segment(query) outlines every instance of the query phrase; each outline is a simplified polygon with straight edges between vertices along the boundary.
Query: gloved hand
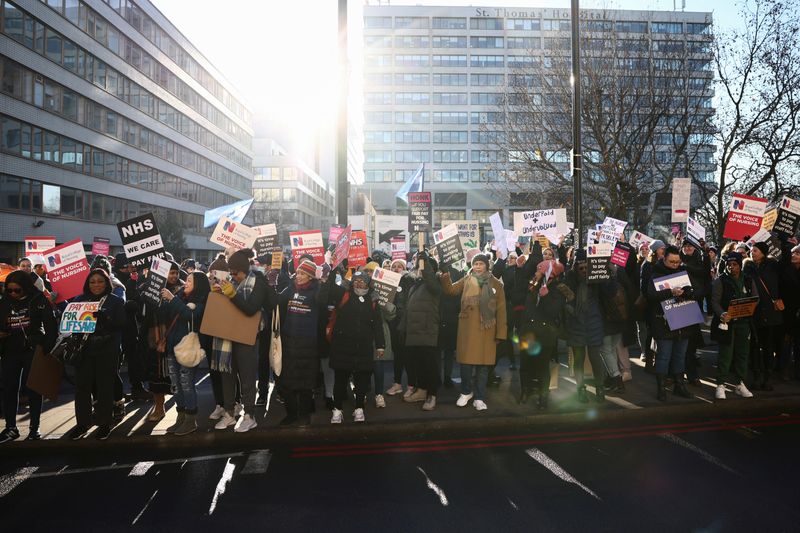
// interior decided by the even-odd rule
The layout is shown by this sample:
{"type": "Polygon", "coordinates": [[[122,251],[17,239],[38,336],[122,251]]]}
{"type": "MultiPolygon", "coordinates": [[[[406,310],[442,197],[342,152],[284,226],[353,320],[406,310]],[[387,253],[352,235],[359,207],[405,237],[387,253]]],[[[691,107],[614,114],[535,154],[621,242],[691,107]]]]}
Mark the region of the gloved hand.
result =
{"type": "Polygon", "coordinates": [[[222,293],[230,299],[233,299],[236,293],[236,290],[230,282],[225,281],[220,285],[222,293]]]}

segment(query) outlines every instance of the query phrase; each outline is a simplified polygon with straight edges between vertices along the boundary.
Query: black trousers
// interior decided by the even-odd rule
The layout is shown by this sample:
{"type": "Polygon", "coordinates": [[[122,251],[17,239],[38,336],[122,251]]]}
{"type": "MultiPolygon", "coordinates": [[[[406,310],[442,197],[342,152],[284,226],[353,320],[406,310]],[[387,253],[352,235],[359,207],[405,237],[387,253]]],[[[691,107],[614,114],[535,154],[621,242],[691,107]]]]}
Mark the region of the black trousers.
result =
{"type": "Polygon", "coordinates": [[[301,390],[280,388],[280,394],[283,399],[286,412],[289,417],[297,417],[306,416],[310,414],[312,410],[313,400],[313,391],[309,389],[299,389],[301,390]]]}
{"type": "Polygon", "coordinates": [[[587,350],[594,377],[595,386],[598,388],[603,388],[605,377],[605,370],[599,346],[572,346],[574,361],[574,372],[578,387],[584,386],[584,366],[587,350]]]}
{"type": "Polygon", "coordinates": [[[441,383],[440,376],[440,352],[439,347],[417,346],[407,347],[407,355],[413,359],[417,372],[415,387],[428,391],[428,395],[435,396],[441,383]]]}
{"type": "Polygon", "coordinates": [[[110,345],[107,350],[93,351],[85,354],[80,365],[76,370],[75,413],[78,426],[89,428],[93,425],[92,416],[92,391],[94,387],[96,404],[95,409],[97,426],[111,426],[114,397],[114,383],[116,378],[117,362],[117,357],[110,345]]]}
{"type": "Polygon", "coordinates": [[[397,331],[396,327],[390,327],[390,335],[393,359],[394,383],[402,383],[402,377],[404,368],[407,371],[409,387],[413,384],[411,373],[406,361],[405,352],[404,337],[403,333],[397,331]]]}
{"type": "Polygon", "coordinates": [[[258,381],[258,386],[257,391],[259,397],[268,395],[269,391],[270,368],[269,357],[271,342],[271,326],[258,333],[258,371],[257,375],[258,381]]]}
{"type": "Polygon", "coordinates": [[[756,328],[756,333],[755,337],[751,337],[751,342],[755,342],[755,346],[751,346],[751,367],[753,371],[755,383],[760,385],[769,383],[770,374],[774,367],[774,356],[776,349],[781,343],[780,334],[782,330],[782,326],[761,326],[756,328]]]}
{"type": "Polygon", "coordinates": [[[127,365],[131,390],[142,390],[147,379],[147,370],[143,354],[139,348],[139,331],[136,322],[135,316],[128,315],[128,321],[122,332],[122,348],[123,358],[127,365]]]}
{"type": "Polygon", "coordinates": [[[352,375],[355,388],[355,408],[364,408],[365,400],[366,396],[370,389],[371,379],[373,372],[372,370],[361,371],[335,370],[335,378],[333,394],[334,408],[341,410],[344,402],[349,393],[348,389],[350,377],[352,375]]]}
{"type": "Polygon", "coordinates": [[[536,324],[533,330],[522,334],[520,340],[526,342],[528,347],[526,350],[520,350],[520,380],[522,392],[531,392],[537,385],[541,394],[548,394],[550,379],[550,360],[557,360],[557,336],[544,325],[536,324]]]}
{"type": "MultiPolygon", "coordinates": [[[[19,394],[27,381],[33,358],[33,353],[29,352],[21,353],[6,353],[1,357],[3,390],[3,408],[6,427],[16,427],[16,420],[19,404],[19,394]]],[[[39,428],[43,401],[42,396],[32,390],[26,388],[30,406],[30,428],[39,428]]]]}

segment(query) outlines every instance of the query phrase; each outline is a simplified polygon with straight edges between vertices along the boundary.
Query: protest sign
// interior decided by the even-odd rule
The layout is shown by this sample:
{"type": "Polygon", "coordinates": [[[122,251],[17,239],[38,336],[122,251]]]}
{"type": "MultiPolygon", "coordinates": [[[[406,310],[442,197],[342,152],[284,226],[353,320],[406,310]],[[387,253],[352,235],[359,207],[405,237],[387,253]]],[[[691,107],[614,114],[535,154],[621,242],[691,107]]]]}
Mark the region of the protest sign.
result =
{"type": "Polygon", "coordinates": [[[671,331],[674,331],[689,326],[704,323],[704,318],[701,310],[698,304],[695,300],[677,300],[672,298],[661,302],[665,318],[671,331]]]}
{"type": "Polygon", "coordinates": [[[91,253],[96,256],[99,255],[108,256],[110,251],[110,239],[106,238],[98,237],[94,237],[93,240],[91,253]]]}
{"type": "MultiPolygon", "coordinates": [[[[200,328],[200,332],[212,337],[216,337],[251,346],[255,345],[261,321],[261,311],[249,316],[240,310],[235,305],[228,297],[221,293],[211,292],[208,296],[200,328]]],[[[321,231],[319,232],[320,242],[322,241],[321,231]]]]}
{"type": "Polygon", "coordinates": [[[230,248],[237,250],[251,247],[259,234],[252,228],[241,223],[233,220],[226,217],[222,217],[217,224],[213,232],[209,241],[226,249],[230,248]]]}
{"type": "Polygon", "coordinates": [[[727,239],[742,240],[746,237],[754,235],[761,228],[761,224],[767,203],[765,199],[738,194],[734,194],[733,197],[731,207],[728,213],[725,225],[723,237],[727,239]]]}
{"type": "Polygon", "coordinates": [[[434,244],[436,245],[439,255],[439,259],[441,263],[456,266],[456,268],[463,267],[460,263],[464,258],[464,252],[458,230],[455,224],[451,224],[434,233],[434,244]]]}
{"type": "Polygon", "coordinates": [[[600,238],[600,234],[601,232],[597,230],[588,229],[587,232],[587,244],[595,244],[599,242],[600,238]]]}
{"type": "Polygon", "coordinates": [[[25,255],[27,256],[31,254],[42,254],[56,246],[56,241],[55,237],[47,236],[26,236],[24,239],[25,255]]]}
{"type": "Polygon", "coordinates": [[[331,266],[334,270],[343,260],[347,259],[350,252],[351,244],[352,229],[350,225],[348,225],[340,231],[336,231],[337,235],[335,241],[331,241],[335,244],[335,248],[332,253],[331,258],[331,266]]]}
{"type": "Polygon", "coordinates": [[[672,185],[672,209],[671,222],[686,222],[689,215],[691,191],[691,178],[673,178],[672,185]]]}
{"type": "Polygon", "coordinates": [[[782,255],[782,251],[780,239],[761,227],[751,238],[746,241],[747,246],[751,248],[758,242],[764,242],[768,245],[769,251],[769,255],[775,259],[780,260],[782,255]]]}
{"type": "Polygon", "coordinates": [[[509,252],[516,251],[517,246],[518,242],[518,239],[514,230],[504,229],[505,235],[506,246],[509,252]]]}
{"type": "Polygon", "coordinates": [[[610,261],[612,250],[611,245],[607,243],[600,243],[598,244],[592,244],[587,246],[587,258],[588,262],[587,277],[587,283],[593,284],[611,280],[610,261]]]}
{"type": "Polygon", "coordinates": [[[394,272],[388,269],[376,268],[373,274],[371,282],[373,289],[377,295],[379,305],[385,306],[387,302],[393,302],[399,287],[402,274],[394,272]]]}
{"type": "Polygon", "coordinates": [[[688,273],[684,271],[680,271],[673,274],[653,279],[653,283],[656,291],[660,291],[668,289],[691,287],[691,282],[688,273]]]}
{"type": "Polygon", "coordinates": [[[502,258],[507,257],[509,251],[505,237],[505,231],[500,214],[496,213],[490,216],[490,222],[494,238],[495,246],[498,252],[498,256],[502,258]]]}
{"type": "Polygon", "coordinates": [[[406,241],[404,237],[395,237],[391,239],[391,259],[393,260],[400,259],[405,260],[407,256],[406,249],[406,241]]]}
{"type": "Polygon", "coordinates": [[[687,236],[699,249],[701,241],[705,241],[706,231],[704,227],[695,219],[691,217],[687,217],[687,236]]]}
{"type": "Polygon", "coordinates": [[[643,244],[645,244],[649,247],[650,245],[655,239],[644,234],[636,230],[634,230],[631,237],[629,242],[634,249],[638,251],[643,244]]]}
{"type": "MultiPolygon", "coordinates": [[[[336,242],[341,235],[345,231],[345,227],[339,224],[335,224],[330,227],[328,241],[329,245],[336,242]]],[[[352,231],[352,225],[351,228],[352,231]]]]}
{"type": "Polygon", "coordinates": [[[531,236],[535,233],[544,234],[550,241],[557,242],[560,236],[568,233],[566,214],[566,209],[546,209],[514,213],[514,230],[517,236],[531,236]]]}
{"type": "Polygon", "coordinates": [[[455,224],[457,228],[461,242],[462,248],[465,252],[469,249],[480,249],[480,228],[478,220],[462,220],[458,221],[454,220],[449,220],[447,221],[442,221],[442,226],[443,228],[451,224],[455,224]]]}
{"type": "Polygon", "coordinates": [[[270,269],[275,270],[279,270],[282,268],[283,256],[283,251],[278,251],[272,252],[272,259],[270,269]]]}
{"type": "Polygon", "coordinates": [[[633,251],[633,249],[629,244],[621,242],[617,242],[612,252],[611,257],[611,263],[619,266],[624,268],[626,265],[630,255],[633,251]]]}
{"type": "Polygon", "coordinates": [[[64,334],[78,333],[79,334],[90,334],[95,332],[97,319],[95,314],[100,308],[100,301],[93,302],[76,302],[68,303],[62,315],[61,321],[59,325],[59,333],[64,334]]]}
{"type": "Polygon", "coordinates": [[[267,224],[251,228],[254,233],[254,238],[252,243],[248,243],[244,248],[253,248],[255,251],[256,257],[261,257],[274,252],[280,249],[277,243],[277,229],[275,224],[267,224]]]}
{"type": "Polygon", "coordinates": [[[602,225],[600,229],[597,234],[599,243],[607,243],[613,248],[618,240],[619,236],[616,231],[616,228],[612,225],[602,225]]]}
{"type": "Polygon", "coordinates": [[[299,266],[299,259],[301,255],[307,254],[312,257],[316,265],[320,265],[324,264],[325,252],[321,230],[310,230],[308,231],[298,231],[289,233],[291,247],[293,264],[295,269],[299,266]]]}
{"type": "Polygon", "coordinates": [[[607,229],[607,231],[612,231],[618,239],[623,233],[627,225],[627,221],[616,219],[612,217],[606,217],[601,225],[607,229]]]}
{"type": "Polygon", "coordinates": [[[85,280],[89,272],[89,267],[81,239],[76,239],[53,248],[44,254],[45,263],[48,271],[48,277],[51,283],[53,291],[57,293],[55,304],[70,299],[82,293],[85,280]]]}
{"type": "Polygon", "coordinates": [[[778,213],[778,208],[772,207],[774,208],[767,209],[762,220],[761,228],[771,231],[773,229],[777,219],[778,213]]]}
{"type": "Polygon", "coordinates": [[[797,233],[800,222],[800,201],[795,200],[788,197],[784,196],[779,205],[777,211],[777,216],[772,230],[780,234],[791,237],[797,233]]]}
{"type": "Polygon", "coordinates": [[[157,227],[155,219],[151,212],[116,224],[119,232],[125,253],[132,265],[139,269],[148,266],[153,257],[162,257],[165,251],[163,243],[157,227]]]}
{"type": "Polygon", "coordinates": [[[408,244],[408,234],[409,220],[408,216],[398,215],[377,215],[375,218],[374,241],[376,243],[375,248],[379,249],[387,253],[391,252],[391,239],[397,237],[405,237],[408,244]]]}
{"type": "MultiPolygon", "coordinates": [[[[148,279],[141,285],[139,293],[142,297],[155,306],[159,305],[161,301],[161,290],[165,287],[171,266],[170,262],[161,258],[153,258],[148,273],[148,279]]],[[[227,279],[228,272],[221,273],[214,271],[215,277],[220,280],[227,279]]]]}
{"type": "Polygon", "coordinates": [[[369,257],[367,238],[365,231],[358,230],[351,233],[350,245],[348,257],[348,266],[353,267],[363,266],[367,264],[369,257]]]}
{"type": "Polygon", "coordinates": [[[755,296],[751,297],[741,298],[731,300],[726,311],[730,320],[753,317],[759,301],[759,296],[755,296]]]}
{"type": "Polygon", "coordinates": [[[423,232],[431,229],[432,225],[432,217],[431,192],[411,192],[408,194],[409,206],[409,212],[408,227],[410,232],[423,232]]]}

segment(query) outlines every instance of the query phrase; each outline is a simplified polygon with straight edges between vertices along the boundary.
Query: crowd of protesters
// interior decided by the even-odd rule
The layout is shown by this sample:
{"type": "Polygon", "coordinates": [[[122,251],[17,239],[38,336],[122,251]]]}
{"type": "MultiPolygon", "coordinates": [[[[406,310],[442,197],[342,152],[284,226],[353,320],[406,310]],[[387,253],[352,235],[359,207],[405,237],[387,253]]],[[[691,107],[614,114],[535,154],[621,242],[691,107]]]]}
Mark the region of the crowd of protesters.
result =
{"type": "MultiPolygon", "coordinates": [[[[124,417],[126,401],[119,367],[127,364],[131,400],[152,402],[147,421],[155,424],[165,417],[165,397],[173,395],[178,416],[167,432],[182,436],[197,430],[197,416],[207,416],[219,431],[247,432],[257,426],[256,413],[264,409],[273,390],[272,409],[286,409],[281,426],[307,425],[323,396],[333,424],[343,423],[345,403],[352,402],[352,420],[363,423],[368,408],[386,409],[388,396],[421,405],[423,412],[437,409],[438,388],[460,386],[457,407],[488,410],[487,388],[499,382],[494,368],[499,357],[509,357],[511,370],[519,370],[518,402],[524,404],[535,398],[538,409],[548,409],[552,369],[559,361],[559,341],[565,342],[579,402],[604,401],[606,394],[622,394],[632,377],[629,347],[639,352],[646,372],[654,375],[655,398],[665,402],[670,394],[692,398],[691,386],[700,385],[698,349],[705,345],[700,324],[672,330],[664,317],[664,300],[695,300],[703,312],[713,340],[719,344],[715,398],[722,401],[730,390],[743,397],[772,389],[774,380],[800,378],[800,249],[796,238],[782,239],[780,259],[772,257],[767,243],[728,243],[721,249],[689,239],[671,245],[657,239],[632,252],[623,266],[610,265],[610,279],[595,283],[589,281],[586,249],[573,249],[562,242],[542,245],[538,237],[500,257],[491,245],[469,254],[469,268],[438,262],[435,251],[422,250],[405,259],[390,260],[376,253],[364,267],[317,265],[308,254],[271,270],[272,256],[255,257],[252,250],[229,251],[207,266],[190,259],[178,264],[168,253],[170,271],[158,305],[141,296],[148,270],[137,271],[124,255],[94,257],[81,294],[71,301],[98,302],[95,331],[73,350],[75,425],[68,437],[80,440],[96,425],[95,437],[104,441],[124,417]],[[250,345],[198,333],[211,292],[221,293],[246,316],[262,315],[256,344],[250,345]],[[184,365],[176,354],[187,336],[195,333],[207,361],[215,406],[211,413],[200,413],[196,388],[197,362],[184,365]],[[402,275],[394,301],[380,301],[371,279],[378,266],[402,275]],[[274,314],[280,321],[281,372],[273,376],[269,362],[274,314]],[[749,297],[759,299],[753,316],[732,317],[727,313],[732,300],[749,297]],[[658,290],[653,279],[685,271],[692,285],[658,290]],[[594,380],[583,377],[587,356],[594,380]],[[458,362],[459,376],[453,377],[454,362],[458,362]]],[[[50,353],[59,342],[58,323],[63,304],[58,305],[44,266],[23,258],[5,280],[0,301],[0,346],[5,424],[0,443],[21,438],[16,419],[22,396],[31,410],[27,440],[39,440],[43,397],[25,386],[35,353],[50,353]]]]}

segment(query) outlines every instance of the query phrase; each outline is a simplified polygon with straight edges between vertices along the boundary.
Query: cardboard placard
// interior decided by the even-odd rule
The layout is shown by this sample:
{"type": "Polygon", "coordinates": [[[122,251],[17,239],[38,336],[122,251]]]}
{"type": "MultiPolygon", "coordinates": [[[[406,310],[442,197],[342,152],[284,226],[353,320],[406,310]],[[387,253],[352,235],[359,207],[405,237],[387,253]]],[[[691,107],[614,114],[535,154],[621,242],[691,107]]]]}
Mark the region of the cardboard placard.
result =
{"type": "Polygon", "coordinates": [[[24,236],[24,247],[26,256],[30,254],[43,254],[56,246],[56,241],[55,237],[49,236],[24,236]]]}
{"type": "Polygon", "coordinates": [[[295,270],[299,265],[299,256],[307,254],[313,258],[315,264],[319,266],[323,264],[325,260],[325,252],[321,230],[312,230],[308,231],[298,231],[289,233],[293,263],[295,270]]]}
{"type": "Polygon", "coordinates": [[[90,269],[81,239],[74,240],[53,248],[44,254],[49,279],[53,289],[57,294],[55,304],[70,299],[82,293],[84,283],[89,273],[90,269]]]}
{"type": "Polygon", "coordinates": [[[587,246],[587,258],[588,262],[587,277],[587,283],[591,284],[602,283],[611,279],[610,261],[612,250],[611,245],[607,243],[600,243],[587,246]]]}
{"type": "Polygon", "coordinates": [[[750,297],[736,299],[732,299],[729,304],[727,311],[726,309],[728,315],[731,320],[743,318],[748,318],[753,316],[757,307],[760,297],[754,296],[750,297]]]}
{"type": "MultiPolygon", "coordinates": [[[[171,266],[170,262],[160,258],[153,258],[148,273],[147,282],[142,284],[139,291],[142,298],[157,307],[161,302],[161,290],[165,287],[171,266]]],[[[215,278],[220,280],[228,278],[228,272],[223,272],[213,271],[215,278]]]]}
{"type": "Polygon", "coordinates": [[[775,259],[780,260],[782,256],[782,251],[780,239],[761,227],[751,238],[746,241],[748,247],[752,248],[755,243],[764,242],[768,245],[769,251],[769,255],[775,259]]]}
{"type": "Polygon", "coordinates": [[[110,251],[110,239],[106,238],[98,237],[94,237],[93,240],[91,253],[96,256],[99,255],[108,256],[110,251]]]}
{"type": "Polygon", "coordinates": [[[394,272],[388,269],[376,268],[373,274],[371,282],[373,290],[376,292],[378,299],[378,305],[385,306],[387,302],[393,302],[399,287],[402,274],[394,272]]]}
{"type": "Polygon", "coordinates": [[[216,292],[211,292],[208,296],[202,322],[200,328],[201,333],[251,346],[255,344],[261,321],[261,311],[252,316],[247,316],[235,306],[227,296],[216,292]]]}
{"type": "Polygon", "coordinates": [[[557,242],[560,236],[568,233],[566,209],[544,209],[542,210],[537,210],[514,213],[514,231],[517,236],[532,236],[535,232],[544,235],[551,241],[557,242]]]}
{"type": "Polygon", "coordinates": [[[727,239],[738,240],[742,240],[746,237],[756,234],[761,227],[762,220],[766,209],[767,203],[766,199],[754,197],[738,194],[734,194],[729,212],[726,220],[723,237],[727,239]]]}
{"type": "Polygon", "coordinates": [[[611,262],[614,264],[624,268],[626,265],[630,255],[633,251],[633,249],[629,244],[621,242],[617,242],[613,250],[612,249],[611,262]]]}
{"type": "Polygon", "coordinates": [[[43,352],[43,350],[38,346],[34,354],[26,385],[30,389],[38,393],[45,398],[55,402],[58,398],[59,392],[63,375],[63,364],[54,357],[43,352]]]}
{"type": "Polygon", "coordinates": [[[435,245],[438,251],[439,261],[456,267],[461,271],[463,266],[460,262],[464,261],[465,256],[458,230],[455,224],[450,224],[433,234],[435,245]]]}
{"type": "Polygon", "coordinates": [[[771,231],[774,227],[777,220],[778,212],[778,208],[773,207],[766,211],[762,220],[761,228],[771,231]]]}
{"type": "Polygon", "coordinates": [[[273,251],[272,254],[272,260],[270,268],[274,270],[279,270],[282,268],[283,256],[283,251],[273,251]]]}
{"type": "Polygon", "coordinates": [[[689,215],[691,191],[691,178],[673,178],[672,185],[672,209],[671,222],[686,222],[689,215]]]}
{"type": "Polygon", "coordinates": [[[614,233],[618,240],[623,233],[628,224],[627,221],[616,219],[612,217],[606,217],[601,225],[606,228],[606,231],[610,231],[614,233]]]}
{"type": "Polygon", "coordinates": [[[129,260],[138,270],[150,264],[153,257],[163,257],[165,250],[153,213],[149,213],[116,224],[118,229],[125,253],[129,260]]]}
{"type": "Polygon", "coordinates": [[[692,325],[704,323],[704,319],[703,314],[698,304],[695,300],[683,300],[679,301],[673,298],[662,302],[661,303],[665,318],[671,331],[681,329],[692,325]]]}
{"type": "Polygon", "coordinates": [[[430,192],[411,192],[408,194],[409,212],[408,227],[410,231],[415,233],[427,231],[432,228],[432,204],[430,192]]]}
{"type": "Polygon", "coordinates": [[[365,266],[369,260],[369,255],[366,232],[359,230],[357,231],[352,231],[349,243],[348,264],[349,267],[356,267],[365,266]]]}
{"type": "Polygon", "coordinates": [[[73,333],[82,334],[90,334],[95,332],[97,320],[95,314],[100,308],[100,301],[94,302],[74,302],[68,303],[62,315],[59,327],[59,333],[64,334],[69,334],[73,333]]]}
{"type": "Polygon", "coordinates": [[[701,225],[696,220],[691,217],[687,217],[687,236],[699,249],[701,246],[701,241],[705,241],[706,232],[705,228],[701,225]]]}
{"type": "Polygon", "coordinates": [[[778,206],[776,218],[774,225],[771,229],[777,233],[790,237],[796,234],[800,225],[800,201],[795,200],[788,197],[784,196],[778,206]]]}

